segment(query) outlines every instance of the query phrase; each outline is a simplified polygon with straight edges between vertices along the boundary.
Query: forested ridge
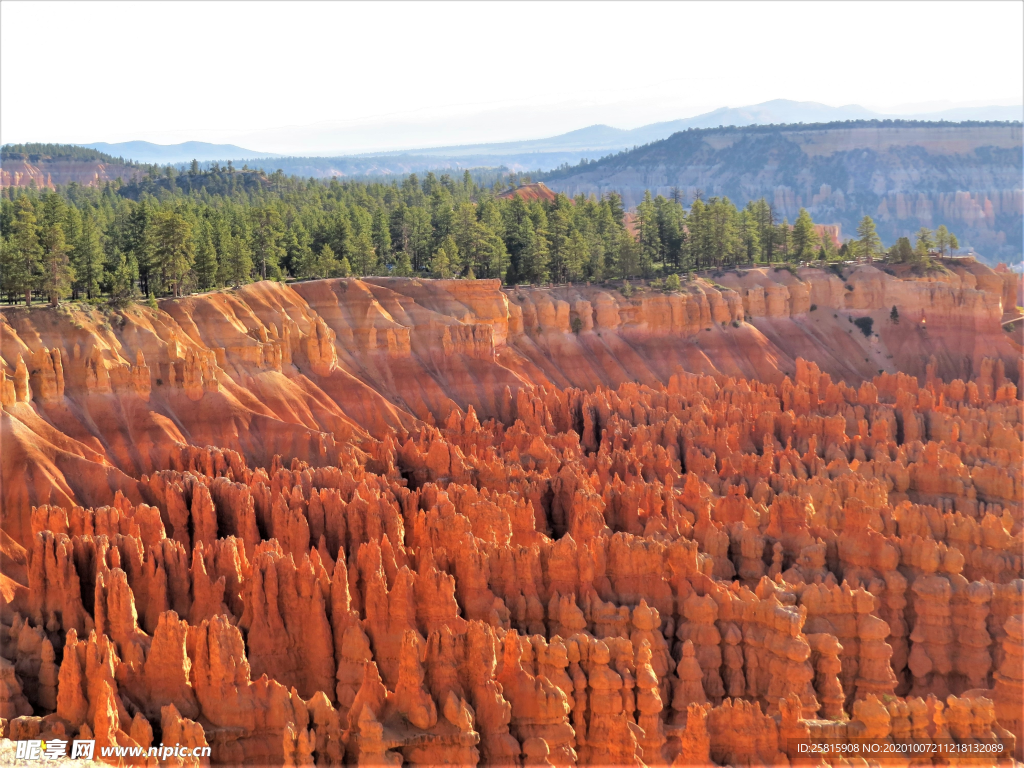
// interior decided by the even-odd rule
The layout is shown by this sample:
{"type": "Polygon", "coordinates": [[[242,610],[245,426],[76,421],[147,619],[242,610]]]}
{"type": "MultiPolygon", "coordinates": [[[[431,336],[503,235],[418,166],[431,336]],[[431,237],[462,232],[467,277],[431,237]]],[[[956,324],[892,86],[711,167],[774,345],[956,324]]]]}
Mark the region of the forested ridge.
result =
{"type": "Polygon", "coordinates": [[[25,144],[8,144],[0,147],[0,161],[17,160],[25,160],[34,163],[44,159],[64,159],[80,161],[96,161],[131,166],[140,166],[136,162],[120,157],[115,157],[103,152],[78,145],[63,144],[27,143],[25,144]]]}
{"type": "Polygon", "coordinates": [[[637,206],[647,190],[668,196],[675,189],[690,200],[696,192],[730,198],[739,205],[764,197],[773,204],[777,215],[793,221],[803,207],[817,220],[840,225],[844,233],[852,233],[865,214],[874,218],[880,235],[890,244],[902,236],[910,237],[922,226],[934,228],[941,224],[960,232],[964,243],[990,262],[1020,260],[1022,236],[1021,175],[1024,168],[1019,122],[852,121],[845,123],[736,127],[685,131],[629,151],[572,166],[564,166],[538,176],[553,189],[570,195],[598,193],[615,189],[628,209],[637,206]]]}
{"type": "MultiPolygon", "coordinates": [[[[792,225],[779,220],[763,198],[739,210],[726,197],[695,198],[686,209],[680,196],[647,196],[628,218],[618,194],[537,201],[501,194],[529,178],[503,177],[484,187],[467,171],[459,178],[428,173],[421,179],[414,174],[389,183],[333,180],[328,183],[215,164],[205,171],[195,162],[184,174],[170,166],[128,183],[112,182],[93,188],[74,184],[51,191],[7,187],[0,202],[0,288],[9,303],[42,294],[54,304],[67,297],[124,303],[139,297],[177,296],[264,279],[383,275],[453,278],[497,278],[511,284],[635,278],[664,280],[667,287],[678,286],[680,274],[711,267],[832,259],[882,251],[872,221],[866,217],[857,236],[837,248],[830,237],[820,237],[809,214],[802,210],[792,225]]],[[[923,257],[931,247],[957,247],[945,232],[934,242],[925,230],[915,251],[906,241],[898,251],[904,258],[923,257]]]]}

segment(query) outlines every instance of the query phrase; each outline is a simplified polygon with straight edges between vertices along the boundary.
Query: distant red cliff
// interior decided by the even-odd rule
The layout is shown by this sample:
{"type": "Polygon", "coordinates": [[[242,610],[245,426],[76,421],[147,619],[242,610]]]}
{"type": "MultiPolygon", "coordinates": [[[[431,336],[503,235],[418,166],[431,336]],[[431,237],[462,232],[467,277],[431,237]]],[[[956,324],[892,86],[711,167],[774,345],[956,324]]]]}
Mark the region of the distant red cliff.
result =
{"type": "Polygon", "coordinates": [[[113,181],[119,178],[126,182],[135,177],[141,177],[144,173],[141,168],[124,164],[90,160],[40,158],[35,163],[27,159],[9,159],[4,161],[0,170],[0,187],[20,187],[53,188],[57,185],[65,185],[73,182],[83,186],[96,186],[107,181],[113,181]]]}

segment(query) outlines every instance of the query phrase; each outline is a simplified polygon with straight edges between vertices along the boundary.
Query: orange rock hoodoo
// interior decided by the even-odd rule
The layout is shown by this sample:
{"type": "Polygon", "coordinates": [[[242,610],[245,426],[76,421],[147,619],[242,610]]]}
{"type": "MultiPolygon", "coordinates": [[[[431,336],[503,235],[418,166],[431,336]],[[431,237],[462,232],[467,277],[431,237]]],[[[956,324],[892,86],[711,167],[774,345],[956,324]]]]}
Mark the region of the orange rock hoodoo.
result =
{"type": "Polygon", "coordinates": [[[0,598],[0,717],[9,738],[94,737],[100,745],[209,744],[213,763],[301,765],[687,765],[790,764],[796,739],[835,738],[1004,744],[1021,759],[1024,646],[1024,447],[1017,353],[977,285],[899,281],[867,267],[848,291],[815,274],[795,286],[764,271],[725,291],[698,282],[681,295],[627,298],[596,287],[500,291],[493,283],[379,280],[257,285],[118,313],[107,323],[45,310],[5,312],[2,329],[3,567],[0,598]],[[890,302],[899,304],[906,328],[882,328],[876,341],[846,333],[850,311],[882,323],[890,302]],[[917,310],[929,313],[926,333],[913,324],[917,310]]]}

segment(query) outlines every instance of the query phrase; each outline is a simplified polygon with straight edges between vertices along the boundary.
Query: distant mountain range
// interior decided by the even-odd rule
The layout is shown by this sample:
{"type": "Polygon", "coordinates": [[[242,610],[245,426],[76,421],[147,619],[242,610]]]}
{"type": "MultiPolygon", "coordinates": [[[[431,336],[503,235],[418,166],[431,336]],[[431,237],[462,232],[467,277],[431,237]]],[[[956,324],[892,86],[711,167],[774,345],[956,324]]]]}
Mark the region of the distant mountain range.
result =
{"type": "Polygon", "coordinates": [[[870,119],[913,119],[934,121],[995,120],[1024,120],[1024,106],[999,106],[960,108],[928,113],[896,115],[877,113],[856,105],[833,107],[814,102],[801,102],[779,99],[751,106],[719,109],[694,117],[651,124],[628,130],[604,125],[594,125],[549,138],[509,142],[472,144],[357,154],[285,156],[224,144],[197,142],[163,145],[140,141],[80,145],[143,163],[182,164],[195,159],[201,162],[280,160],[276,163],[256,163],[269,170],[280,168],[287,174],[322,176],[391,175],[433,168],[452,168],[505,166],[512,170],[549,170],[564,164],[576,165],[582,157],[592,159],[664,139],[677,132],[689,129],[772,124],[814,123],[870,119]]]}

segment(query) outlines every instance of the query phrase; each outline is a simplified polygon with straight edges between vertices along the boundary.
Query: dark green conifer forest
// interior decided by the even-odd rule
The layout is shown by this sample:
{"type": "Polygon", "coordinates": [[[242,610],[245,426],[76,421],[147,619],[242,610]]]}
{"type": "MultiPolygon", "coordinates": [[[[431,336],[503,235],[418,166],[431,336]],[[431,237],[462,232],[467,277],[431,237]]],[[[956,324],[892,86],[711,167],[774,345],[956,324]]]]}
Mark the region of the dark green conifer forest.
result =
{"type": "MultiPolygon", "coordinates": [[[[7,302],[90,300],[122,305],[136,298],[178,296],[265,279],[276,280],[378,275],[454,278],[497,278],[508,284],[537,284],[620,279],[664,279],[666,285],[678,285],[678,275],[705,269],[764,263],[815,262],[883,254],[870,218],[861,223],[860,238],[836,247],[829,237],[820,237],[805,210],[793,224],[778,220],[763,198],[739,210],[726,198],[645,197],[635,212],[625,213],[619,195],[571,199],[559,193],[553,201],[529,200],[508,193],[523,179],[502,175],[414,175],[390,181],[316,181],[214,164],[204,171],[195,162],[186,170],[146,166],[141,178],[106,183],[96,188],[73,184],[48,191],[7,187],[0,198],[0,291],[7,302]],[[477,180],[496,179],[488,187],[477,180]]],[[[928,232],[919,233],[917,249],[901,241],[892,254],[895,260],[924,259],[935,244],[947,250],[956,238],[943,230],[936,242],[928,232]]]]}

